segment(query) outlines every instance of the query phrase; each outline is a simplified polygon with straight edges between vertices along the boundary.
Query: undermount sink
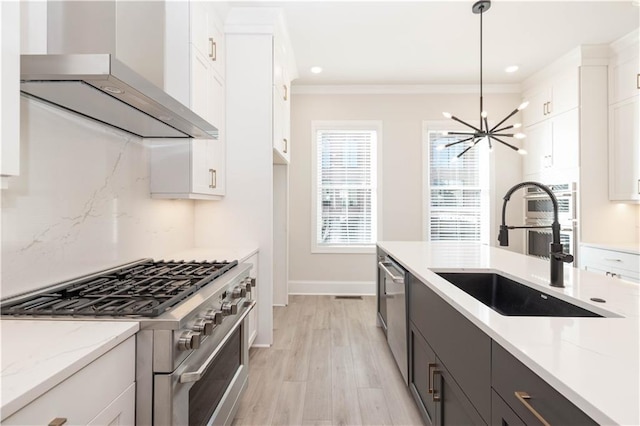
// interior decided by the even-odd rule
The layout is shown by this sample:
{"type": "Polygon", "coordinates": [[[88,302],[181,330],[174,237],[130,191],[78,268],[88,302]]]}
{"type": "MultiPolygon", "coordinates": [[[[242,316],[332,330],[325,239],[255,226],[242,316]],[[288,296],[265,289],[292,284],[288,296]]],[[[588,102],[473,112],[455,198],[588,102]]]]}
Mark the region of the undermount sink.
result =
{"type": "Polygon", "coordinates": [[[436,272],[436,274],[502,315],[509,316],[534,316],[557,317],[602,317],[602,316],[517,282],[497,273],[491,272],[436,272]]]}

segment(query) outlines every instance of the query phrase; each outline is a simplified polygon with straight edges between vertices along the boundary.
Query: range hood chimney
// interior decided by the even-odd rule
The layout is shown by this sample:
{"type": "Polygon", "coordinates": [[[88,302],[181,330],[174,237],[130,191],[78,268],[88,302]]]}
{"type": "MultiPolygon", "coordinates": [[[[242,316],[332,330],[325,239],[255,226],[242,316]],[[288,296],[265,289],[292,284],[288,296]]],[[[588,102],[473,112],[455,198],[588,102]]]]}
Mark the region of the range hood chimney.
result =
{"type": "Polygon", "coordinates": [[[218,135],[218,129],[162,90],[109,54],[51,54],[47,55],[21,55],[21,93],[114,127],[143,138],[183,138],[216,139],[218,135]]]}

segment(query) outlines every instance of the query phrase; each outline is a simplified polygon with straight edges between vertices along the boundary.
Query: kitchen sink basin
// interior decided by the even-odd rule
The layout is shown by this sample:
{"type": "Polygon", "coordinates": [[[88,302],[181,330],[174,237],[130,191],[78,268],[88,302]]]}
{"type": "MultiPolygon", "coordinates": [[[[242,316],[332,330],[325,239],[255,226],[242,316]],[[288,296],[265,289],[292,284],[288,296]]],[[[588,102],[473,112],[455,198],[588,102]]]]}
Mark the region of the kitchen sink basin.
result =
{"type": "Polygon", "coordinates": [[[437,272],[435,273],[500,314],[507,316],[534,316],[557,317],[602,317],[602,316],[517,282],[497,273],[489,272],[437,272]]]}

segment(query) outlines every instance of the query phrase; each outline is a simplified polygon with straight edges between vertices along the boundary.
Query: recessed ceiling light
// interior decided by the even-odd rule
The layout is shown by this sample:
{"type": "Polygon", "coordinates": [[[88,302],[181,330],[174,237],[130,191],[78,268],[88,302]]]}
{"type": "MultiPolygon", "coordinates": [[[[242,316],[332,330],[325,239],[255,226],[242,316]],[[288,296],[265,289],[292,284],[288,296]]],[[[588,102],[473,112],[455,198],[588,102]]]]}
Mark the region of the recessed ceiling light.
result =
{"type": "Polygon", "coordinates": [[[517,65],[512,65],[505,68],[505,72],[510,73],[516,72],[519,68],[517,65]]]}
{"type": "Polygon", "coordinates": [[[318,74],[322,72],[323,71],[321,67],[317,66],[313,66],[315,67],[311,67],[310,71],[315,74],[318,74]]]}

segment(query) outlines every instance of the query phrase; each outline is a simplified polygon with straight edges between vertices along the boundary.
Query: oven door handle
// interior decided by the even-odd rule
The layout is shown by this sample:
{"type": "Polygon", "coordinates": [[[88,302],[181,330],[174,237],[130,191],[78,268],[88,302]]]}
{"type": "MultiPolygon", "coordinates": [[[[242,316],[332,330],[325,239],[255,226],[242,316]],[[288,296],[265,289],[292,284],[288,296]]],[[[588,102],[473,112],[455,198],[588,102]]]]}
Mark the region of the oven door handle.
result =
{"type": "Polygon", "coordinates": [[[182,383],[197,382],[202,378],[218,354],[245,318],[254,307],[256,303],[255,299],[250,304],[248,308],[242,313],[236,324],[224,337],[220,343],[203,364],[197,371],[184,373],[180,375],[179,382],[182,383]]]}

